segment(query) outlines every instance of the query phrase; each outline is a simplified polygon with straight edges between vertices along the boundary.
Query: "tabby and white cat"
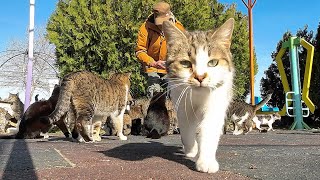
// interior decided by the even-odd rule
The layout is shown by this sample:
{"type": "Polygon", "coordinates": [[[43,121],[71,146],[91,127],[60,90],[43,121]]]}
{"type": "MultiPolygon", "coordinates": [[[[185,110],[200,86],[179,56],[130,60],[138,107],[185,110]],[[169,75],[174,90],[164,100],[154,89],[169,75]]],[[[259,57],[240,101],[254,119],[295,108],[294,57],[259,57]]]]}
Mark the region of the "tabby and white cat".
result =
{"type": "Polygon", "coordinates": [[[14,118],[18,121],[19,121],[23,114],[24,106],[24,105],[21,101],[19,97],[19,93],[13,94],[15,93],[9,93],[9,94],[8,98],[4,99],[3,101],[12,104],[10,105],[13,112],[12,117],[14,118]]]}
{"type": "Polygon", "coordinates": [[[216,158],[216,153],[227,109],[229,104],[232,99],[232,91],[234,71],[234,67],[232,61],[232,55],[230,51],[231,40],[234,26],[234,19],[231,18],[215,31],[208,31],[182,32],[171,23],[167,22],[163,22],[163,29],[167,42],[167,59],[166,64],[168,72],[169,88],[173,102],[177,107],[177,114],[182,142],[187,157],[196,157],[196,169],[201,172],[216,173],[219,169],[219,165],[216,158]]]}
{"type": "Polygon", "coordinates": [[[270,130],[274,131],[272,124],[277,120],[281,120],[281,115],[278,113],[271,113],[273,114],[262,115],[264,114],[257,115],[253,118],[253,122],[255,123],[257,130],[258,128],[261,132],[262,130],[261,125],[268,125],[268,127],[269,127],[267,131],[271,131],[270,130]]]}
{"type": "Polygon", "coordinates": [[[13,127],[13,125],[11,123],[10,119],[12,118],[10,114],[9,114],[7,110],[1,107],[0,108],[0,133],[6,133],[8,128],[13,127]]]}
{"type": "Polygon", "coordinates": [[[61,88],[59,98],[55,110],[47,117],[41,117],[41,123],[51,125],[56,122],[69,111],[75,119],[75,131],[73,131],[72,136],[76,139],[78,134],[75,132],[79,131],[82,138],[86,141],[101,141],[100,133],[101,125],[106,121],[108,116],[111,116],[114,126],[117,130],[117,136],[122,140],[127,140],[127,137],[123,135],[123,116],[126,109],[130,84],[130,73],[116,74],[112,75],[110,79],[104,79],[88,71],[81,71],[79,72],[72,73],[64,77],[61,83],[61,88]],[[93,125],[93,136],[91,138],[87,131],[86,124],[93,125]]]}
{"type": "Polygon", "coordinates": [[[2,103],[6,103],[10,104],[10,111],[9,113],[11,116],[9,120],[9,124],[6,125],[9,125],[5,128],[6,133],[8,133],[13,134],[18,132],[18,125],[23,114],[24,106],[19,97],[19,93],[13,94],[15,93],[9,93],[9,95],[7,99],[1,100],[2,103]]]}
{"type": "Polygon", "coordinates": [[[234,124],[234,130],[233,134],[236,135],[245,134],[251,131],[253,127],[253,123],[252,119],[255,117],[256,113],[257,109],[258,110],[266,103],[271,99],[272,94],[268,94],[266,98],[265,98],[260,102],[258,104],[254,105],[249,104],[243,101],[239,101],[235,100],[231,102],[228,109],[227,118],[231,118],[231,120],[234,124]]]}

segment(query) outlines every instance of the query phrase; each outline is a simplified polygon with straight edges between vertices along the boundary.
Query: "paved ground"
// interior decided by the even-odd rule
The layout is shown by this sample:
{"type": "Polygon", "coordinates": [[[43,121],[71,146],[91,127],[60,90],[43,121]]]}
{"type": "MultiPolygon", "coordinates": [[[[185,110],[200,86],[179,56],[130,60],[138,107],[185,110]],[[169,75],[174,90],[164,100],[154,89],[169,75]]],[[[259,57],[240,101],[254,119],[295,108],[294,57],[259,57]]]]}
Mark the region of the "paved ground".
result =
{"type": "Polygon", "coordinates": [[[209,174],[196,172],[194,168],[194,163],[192,159],[186,159],[181,152],[181,145],[179,135],[175,135],[164,137],[159,140],[153,140],[140,136],[129,136],[129,141],[120,141],[113,137],[105,137],[100,143],[78,143],[68,141],[58,136],[52,137],[48,140],[12,140],[0,139],[0,175],[1,179],[89,179],[168,179],[172,180],[177,179],[230,179],[234,180],[257,179],[273,179],[277,180],[282,179],[319,179],[320,175],[319,166],[320,168],[320,133],[316,133],[309,131],[279,131],[267,133],[262,133],[254,132],[250,134],[241,136],[225,135],[222,136],[217,156],[220,163],[220,171],[215,174],[209,174]]]}

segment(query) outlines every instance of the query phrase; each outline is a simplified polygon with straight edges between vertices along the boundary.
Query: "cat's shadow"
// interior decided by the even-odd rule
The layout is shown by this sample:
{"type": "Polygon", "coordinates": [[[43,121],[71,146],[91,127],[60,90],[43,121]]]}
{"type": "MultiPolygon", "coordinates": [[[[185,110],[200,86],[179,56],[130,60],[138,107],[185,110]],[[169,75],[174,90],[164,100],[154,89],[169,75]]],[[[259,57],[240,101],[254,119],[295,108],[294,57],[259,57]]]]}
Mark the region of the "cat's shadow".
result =
{"type": "Polygon", "coordinates": [[[190,170],[195,170],[194,163],[191,159],[186,158],[183,152],[181,147],[166,145],[163,144],[158,142],[152,142],[148,143],[131,143],[125,144],[115,148],[105,151],[98,151],[109,157],[117,158],[122,160],[131,161],[140,161],[153,157],[158,157],[172,161],[187,166],[190,170]]]}

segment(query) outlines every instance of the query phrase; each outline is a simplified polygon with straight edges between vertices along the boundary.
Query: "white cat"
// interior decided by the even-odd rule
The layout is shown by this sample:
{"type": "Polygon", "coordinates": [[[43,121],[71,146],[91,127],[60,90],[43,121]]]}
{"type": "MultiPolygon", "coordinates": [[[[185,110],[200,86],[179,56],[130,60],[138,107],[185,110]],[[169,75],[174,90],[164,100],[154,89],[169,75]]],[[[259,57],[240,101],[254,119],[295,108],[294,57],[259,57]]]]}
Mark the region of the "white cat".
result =
{"type": "Polygon", "coordinates": [[[231,40],[234,24],[234,20],[230,19],[215,31],[206,31],[182,32],[169,22],[164,22],[163,27],[164,33],[167,40],[167,65],[169,85],[168,87],[171,92],[171,97],[177,108],[177,113],[182,142],[186,156],[196,158],[196,169],[201,172],[216,173],[219,169],[219,165],[216,159],[216,153],[226,113],[227,108],[232,98],[232,92],[234,69],[230,50],[231,40]]]}
{"type": "Polygon", "coordinates": [[[269,127],[267,131],[271,131],[270,130],[274,131],[274,130],[272,126],[273,123],[277,120],[281,120],[281,116],[277,113],[272,113],[274,114],[264,115],[257,115],[253,118],[253,122],[255,123],[257,130],[258,128],[261,132],[262,130],[261,125],[268,125],[268,127],[269,127]]]}

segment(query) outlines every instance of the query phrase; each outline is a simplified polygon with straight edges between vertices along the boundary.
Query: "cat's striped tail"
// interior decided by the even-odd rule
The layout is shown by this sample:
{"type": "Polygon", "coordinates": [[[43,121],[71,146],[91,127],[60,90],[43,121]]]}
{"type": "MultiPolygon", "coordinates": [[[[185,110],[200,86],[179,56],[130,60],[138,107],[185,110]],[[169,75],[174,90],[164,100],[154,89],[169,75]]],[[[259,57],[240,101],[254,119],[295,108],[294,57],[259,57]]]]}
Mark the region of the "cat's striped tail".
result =
{"type": "Polygon", "coordinates": [[[72,76],[70,77],[71,76],[67,77],[62,81],[59,97],[55,109],[49,116],[45,117],[41,117],[41,122],[45,124],[52,124],[58,121],[69,111],[70,107],[70,103],[71,97],[73,93],[74,88],[74,84],[75,84],[72,78],[72,76]]]}
{"type": "Polygon", "coordinates": [[[259,109],[271,99],[272,94],[268,94],[265,99],[264,99],[260,102],[254,106],[256,112],[258,109],[259,109]]]}

